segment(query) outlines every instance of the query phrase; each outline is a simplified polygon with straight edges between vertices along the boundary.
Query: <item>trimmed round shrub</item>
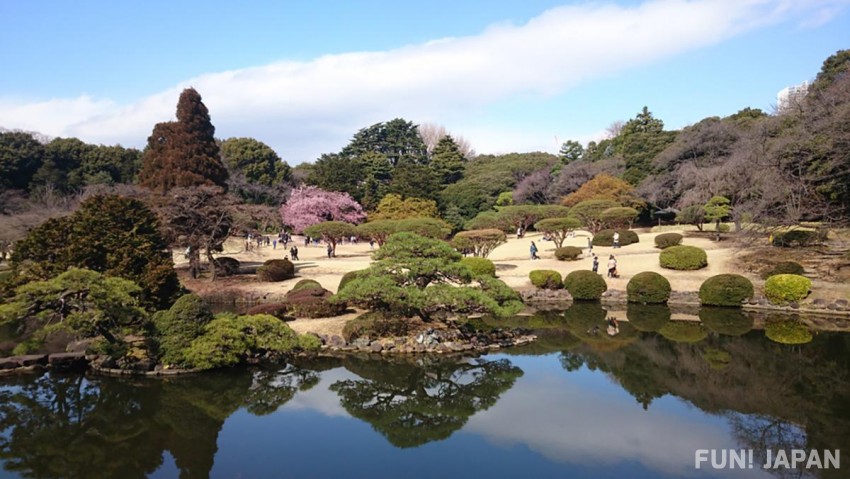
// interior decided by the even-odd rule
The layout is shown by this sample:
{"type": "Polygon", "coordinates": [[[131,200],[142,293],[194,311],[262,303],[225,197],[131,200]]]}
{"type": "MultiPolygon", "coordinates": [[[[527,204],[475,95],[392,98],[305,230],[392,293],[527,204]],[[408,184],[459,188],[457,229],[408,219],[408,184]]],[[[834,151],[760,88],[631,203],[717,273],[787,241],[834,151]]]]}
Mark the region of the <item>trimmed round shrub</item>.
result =
{"type": "Polygon", "coordinates": [[[352,271],[345,273],[342,277],[338,286],[337,292],[341,291],[345,285],[354,280],[358,278],[368,270],[355,270],[357,271],[352,271]]]}
{"type": "Polygon", "coordinates": [[[678,233],[663,233],[656,236],[654,240],[656,247],[660,249],[665,249],[672,246],[676,246],[680,245],[683,239],[682,235],[678,233]]]}
{"type": "Polygon", "coordinates": [[[671,311],[668,306],[659,304],[643,304],[629,303],[627,306],[626,316],[629,322],[635,329],[645,332],[655,332],[660,330],[671,319],[671,311]]]}
{"type": "Polygon", "coordinates": [[[216,270],[216,274],[222,276],[231,276],[239,274],[240,267],[240,263],[237,259],[229,257],[220,257],[214,259],[214,266],[216,270]]]}
{"type": "Polygon", "coordinates": [[[811,280],[801,275],[789,274],[780,274],[769,277],[765,282],[764,287],[765,296],[771,303],[779,305],[794,301],[799,301],[805,298],[809,294],[812,284],[811,280]]]}
{"type": "Polygon", "coordinates": [[[314,280],[310,279],[302,279],[297,282],[290,291],[298,291],[304,289],[319,288],[321,289],[322,287],[320,283],[314,280]]]}
{"type": "Polygon", "coordinates": [[[472,272],[474,276],[485,276],[496,277],[496,270],[495,265],[490,259],[475,257],[465,257],[459,262],[464,265],[472,272]]]}
{"type": "Polygon", "coordinates": [[[387,315],[381,312],[367,312],[348,322],[344,326],[342,332],[343,337],[348,343],[362,337],[374,340],[385,337],[402,337],[407,335],[409,330],[408,319],[401,317],[387,315]]]}
{"type": "Polygon", "coordinates": [[[257,269],[257,276],[261,281],[270,282],[278,282],[294,277],[295,268],[293,263],[286,259],[273,259],[267,261],[257,269]]]}
{"type": "Polygon", "coordinates": [[[320,287],[321,288],[307,288],[299,290],[293,290],[287,293],[285,297],[285,303],[288,305],[290,314],[297,318],[307,317],[312,318],[330,317],[337,316],[343,313],[347,306],[344,302],[331,302],[330,299],[333,295],[330,291],[320,287]]]}
{"type": "Polygon", "coordinates": [[[782,319],[784,320],[768,321],[765,325],[765,335],[771,340],[778,343],[791,345],[808,343],[812,341],[813,335],[803,323],[795,319],[782,319]]]}
{"type": "Polygon", "coordinates": [[[793,261],[784,261],[776,264],[770,269],[762,274],[762,279],[767,279],[772,276],[780,274],[786,274],[803,275],[805,271],[802,265],[793,261]]]}
{"type": "Polygon", "coordinates": [[[564,286],[568,291],[574,300],[594,301],[599,300],[604,292],[607,291],[607,284],[603,278],[598,274],[588,270],[577,270],[568,274],[564,280],[564,286]]]}
{"type": "Polygon", "coordinates": [[[704,340],[708,335],[708,331],[700,322],[688,321],[670,321],[659,330],[659,334],[672,341],[690,343],[695,343],[704,340]]]}
{"type": "Polygon", "coordinates": [[[287,319],[287,314],[289,310],[288,304],[279,302],[277,303],[263,303],[253,306],[247,310],[245,314],[250,315],[254,315],[263,314],[270,315],[282,320],[287,319]]]}
{"type": "Polygon", "coordinates": [[[699,292],[700,301],[702,305],[716,306],[739,307],[748,299],[752,298],[754,291],[753,285],[749,279],[737,274],[721,274],[710,277],[702,283],[699,292]]]}
{"type": "MultiPolygon", "coordinates": [[[[593,246],[613,246],[613,237],[615,230],[606,229],[599,232],[594,235],[592,242],[593,246]]],[[[620,247],[639,242],[639,238],[636,232],[629,230],[616,230],[619,234],[619,244],[620,247]]]]}
{"type": "Polygon", "coordinates": [[[702,323],[711,330],[719,334],[730,336],[741,336],[752,330],[754,323],[754,319],[739,309],[734,309],[714,307],[702,307],[699,311],[699,318],[702,323]]]}
{"type": "Polygon", "coordinates": [[[571,261],[579,259],[583,252],[582,248],[577,247],[573,246],[564,246],[566,247],[557,248],[554,253],[557,260],[564,261],[571,261]]]}
{"type": "Polygon", "coordinates": [[[651,304],[666,303],[669,298],[671,291],[671,286],[668,280],[661,275],[655,272],[642,272],[631,278],[627,285],[627,294],[628,302],[635,303],[651,304]]]}
{"type": "Polygon", "coordinates": [[[534,270],[529,273],[529,277],[533,285],[538,288],[547,289],[559,289],[563,287],[563,284],[561,274],[553,270],[534,270]]]}
{"type": "Polygon", "coordinates": [[[698,247],[683,245],[673,246],[664,249],[659,256],[660,266],[664,268],[676,270],[697,270],[707,266],[707,253],[702,249],[698,247]]]}

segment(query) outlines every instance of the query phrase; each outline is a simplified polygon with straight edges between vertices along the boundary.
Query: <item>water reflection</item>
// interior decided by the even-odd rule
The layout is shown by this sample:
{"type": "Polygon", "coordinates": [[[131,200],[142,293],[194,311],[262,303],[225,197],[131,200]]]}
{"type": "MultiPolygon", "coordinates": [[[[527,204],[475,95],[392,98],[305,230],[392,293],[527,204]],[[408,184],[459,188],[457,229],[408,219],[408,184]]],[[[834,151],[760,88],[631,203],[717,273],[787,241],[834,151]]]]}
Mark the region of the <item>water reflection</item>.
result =
{"type": "MultiPolygon", "coordinates": [[[[302,360],[290,366],[233,371],[164,380],[136,380],[55,375],[11,377],[0,382],[0,458],[6,471],[25,477],[141,477],[162,472],[172,456],[181,478],[291,475],[297,477],[351,477],[379,462],[404,467],[384,470],[394,476],[430,477],[435,471],[417,469],[423,459],[444,464],[449,476],[515,477],[520,470],[532,477],[679,477],[693,474],[694,449],[722,448],[850,450],[850,334],[811,333],[801,345],[801,319],[718,308],[684,313],[657,306],[629,306],[628,311],[608,311],[597,304],[580,304],[564,312],[551,311],[505,321],[481,320],[484,325],[529,327],[540,337],[536,343],[480,358],[416,358],[398,359],[355,357],[302,360]],[[349,462],[335,469],[324,456],[335,449],[347,449],[349,462]],[[244,459],[246,452],[266,451],[262,465],[244,459]],[[309,458],[287,455],[293,444],[298,441],[309,458]],[[619,319],[619,334],[606,333],[612,317],[619,319]],[[773,323],[784,336],[768,331],[773,323]]],[[[841,471],[822,471],[818,477],[842,477],[841,471]]],[[[711,477],[735,477],[733,473],[713,472],[711,477]]]]}
{"type": "Polygon", "coordinates": [[[108,378],[87,379],[82,376],[46,375],[38,377],[23,376],[4,380],[0,395],[0,455],[5,470],[20,472],[24,477],[47,478],[144,477],[162,466],[163,451],[169,451],[183,478],[208,477],[217,451],[217,437],[224,421],[241,406],[256,414],[267,414],[277,409],[293,396],[294,392],[317,382],[317,373],[293,368],[272,371],[259,369],[249,374],[232,372],[179,378],[172,380],[119,380],[108,378]]]}
{"type": "Polygon", "coordinates": [[[471,416],[494,405],[502,393],[510,389],[523,372],[505,359],[492,361],[479,358],[468,360],[438,360],[431,358],[412,359],[388,364],[386,360],[350,358],[343,362],[345,368],[357,375],[360,379],[338,381],[329,388],[338,393],[343,407],[353,416],[368,422],[394,445],[402,448],[419,446],[428,442],[445,439],[464,425],[471,416]]]}

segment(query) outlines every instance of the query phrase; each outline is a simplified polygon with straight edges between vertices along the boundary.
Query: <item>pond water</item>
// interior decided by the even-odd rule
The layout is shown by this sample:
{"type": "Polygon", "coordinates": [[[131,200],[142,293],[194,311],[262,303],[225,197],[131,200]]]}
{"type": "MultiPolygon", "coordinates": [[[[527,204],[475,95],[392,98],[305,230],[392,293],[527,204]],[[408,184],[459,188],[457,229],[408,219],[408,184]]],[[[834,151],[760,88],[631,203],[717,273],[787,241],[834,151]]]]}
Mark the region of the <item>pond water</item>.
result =
{"type": "Polygon", "coordinates": [[[513,477],[550,478],[803,477],[850,478],[850,334],[816,333],[809,337],[786,327],[765,333],[758,318],[741,327],[739,313],[724,311],[702,314],[704,322],[669,321],[669,310],[629,310],[631,323],[622,322],[608,335],[605,310],[591,305],[522,319],[541,336],[535,344],[478,357],[381,359],[368,357],[324,358],[289,365],[225,371],[172,379],[126,379],[54,374],[8,377],[0,381],[0,477],[67,478],[276,478],[380,478],[513,477]],[[795,449],[842,450],[841,470],[762,470],[764,450],[795,449]],[[754,449],[754,469],[695,469],[695,450],[754,449]]]}

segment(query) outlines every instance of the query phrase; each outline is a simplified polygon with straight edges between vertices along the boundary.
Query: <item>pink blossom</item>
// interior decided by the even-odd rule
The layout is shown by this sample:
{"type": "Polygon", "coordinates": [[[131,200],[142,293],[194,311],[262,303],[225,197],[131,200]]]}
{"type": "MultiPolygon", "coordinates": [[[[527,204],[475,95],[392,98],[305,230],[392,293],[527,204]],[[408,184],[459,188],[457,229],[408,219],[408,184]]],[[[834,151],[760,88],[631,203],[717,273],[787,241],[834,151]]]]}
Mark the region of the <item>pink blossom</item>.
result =
{"type": "Polygon", "coordinates": [[[284,224],[291,226],[296,233],[300,233],[308,226],[326,221],[341,221],[355,224],[364,221],[366,216],[361,207],[349,194],[340,192],[329,192],[314,186],[306,186],[294,190],[289,199],[279,210],[284,224]]]}

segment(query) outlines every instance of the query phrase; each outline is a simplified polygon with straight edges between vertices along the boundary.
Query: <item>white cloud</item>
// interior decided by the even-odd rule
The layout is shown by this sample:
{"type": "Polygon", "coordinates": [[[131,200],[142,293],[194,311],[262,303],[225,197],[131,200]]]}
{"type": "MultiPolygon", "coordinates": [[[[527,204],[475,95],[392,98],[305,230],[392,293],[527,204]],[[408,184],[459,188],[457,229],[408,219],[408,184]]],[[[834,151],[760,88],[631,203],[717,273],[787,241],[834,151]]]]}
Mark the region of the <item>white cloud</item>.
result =
{"type": "Polygon", "coordinates": [[[320,153],[338,151],[360,127],[398,117],[421,122],[452,118],[476,131],[474,135],[447,123],[448,128],[468,138],[479,153],[530,149],[551,148],[550,132],[523,132],[513,145],[505,143],[503,135],[485,133],[491,125],[468,125],[467,114],[521,94],[538,98],[558,94],[583,82],[660,60],[727,39],[739,33],[790,18],[821,23],[848,0],[820,0],[812,3],[786,0],[652,0],[634,8],[599,3],[552,8],[522,25],[497,24],[474,36],[447,38],[386,51],[326,55],[307,62],[283,61],[253,68],[204,74],[126,106],[85,96],[32,103],[0,99],[0,126],[33,130],[56,136],[76,136],[86,141],[142,146],[155,123],[172,119],[180,89],[193,85],[204,98],[220,137],[252,136],[268,143],[292,163],[314,160],[320,153]]]}

